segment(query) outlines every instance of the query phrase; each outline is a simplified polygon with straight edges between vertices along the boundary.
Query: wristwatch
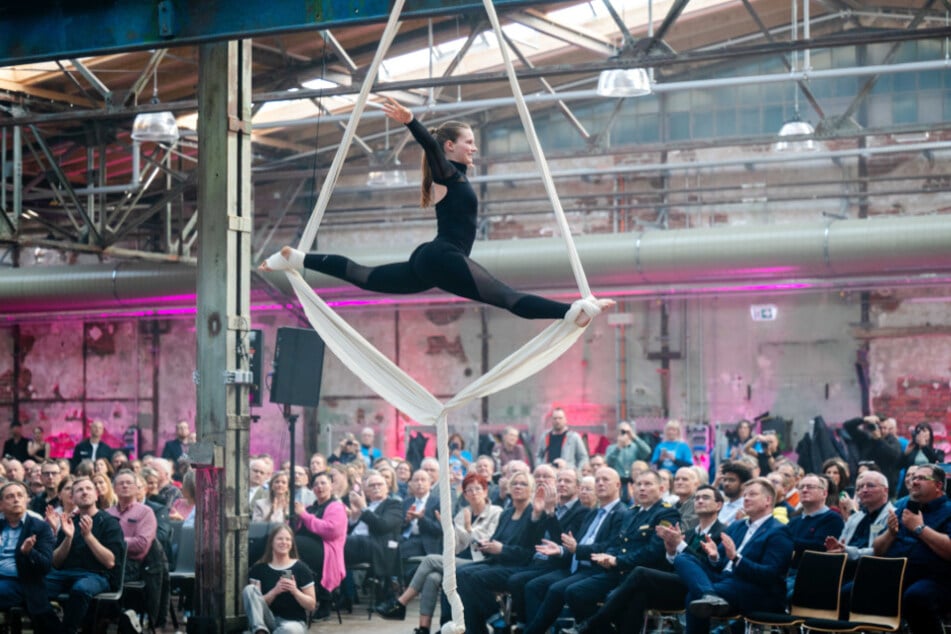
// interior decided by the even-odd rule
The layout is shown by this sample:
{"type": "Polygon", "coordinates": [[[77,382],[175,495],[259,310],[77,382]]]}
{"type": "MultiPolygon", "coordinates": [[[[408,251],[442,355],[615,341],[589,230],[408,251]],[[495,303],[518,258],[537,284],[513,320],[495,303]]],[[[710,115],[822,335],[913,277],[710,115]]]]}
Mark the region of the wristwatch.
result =
{"type": "Polygon", "coordinates": [[[912,532],[916,537],[921,535],[923,531],[926,527],[923,523],[912,530],[912,532]]]}

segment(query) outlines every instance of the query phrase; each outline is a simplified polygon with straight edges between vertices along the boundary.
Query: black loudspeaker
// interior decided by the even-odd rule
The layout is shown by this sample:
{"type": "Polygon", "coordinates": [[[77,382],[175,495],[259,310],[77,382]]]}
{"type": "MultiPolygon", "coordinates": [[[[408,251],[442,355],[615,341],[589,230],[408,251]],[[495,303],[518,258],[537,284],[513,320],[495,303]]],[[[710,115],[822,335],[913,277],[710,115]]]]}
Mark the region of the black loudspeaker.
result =
{"type": "Polygon", "coordinates": [[[249,403],[253,406],[260,406],[262,403],[262,360],[264,352],[264,346],[263,331],[259,329],[251,329],[248,334],[248,340],[249,368],[252,374],[252,384],[249,391],[249,403]]]}
{"type": "Polygon", "coordinates": [[[319,400],[325,344],[314,330],[283,327],[278,329],[273,365],[273,374],[270,393],[270,402],[278,404],[317,407],[319,400]]]}

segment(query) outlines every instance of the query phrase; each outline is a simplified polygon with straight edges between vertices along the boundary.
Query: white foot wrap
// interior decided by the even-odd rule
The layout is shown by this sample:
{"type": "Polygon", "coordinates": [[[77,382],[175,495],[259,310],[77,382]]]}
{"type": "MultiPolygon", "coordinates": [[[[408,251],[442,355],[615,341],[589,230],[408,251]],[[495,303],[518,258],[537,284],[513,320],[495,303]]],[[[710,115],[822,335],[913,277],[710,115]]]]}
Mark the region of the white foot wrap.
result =
{"type": "Polygon", "coordinates": [[[305,254],[301,251],[292,248],[289,258],[285,260],[280,251],[273,254],[266,260],[268,268],[275,271],[280,270],[302,269],[304,264],[304,258],[305,254]]]}

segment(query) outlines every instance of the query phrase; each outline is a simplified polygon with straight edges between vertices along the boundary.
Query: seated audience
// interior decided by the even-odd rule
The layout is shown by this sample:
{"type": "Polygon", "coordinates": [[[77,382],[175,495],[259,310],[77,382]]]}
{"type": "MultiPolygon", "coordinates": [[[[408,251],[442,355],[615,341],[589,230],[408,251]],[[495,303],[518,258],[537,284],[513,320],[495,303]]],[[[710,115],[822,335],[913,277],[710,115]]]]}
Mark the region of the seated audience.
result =
{"type": "Polygon", "coordinates": [[[443,532],[437,515],[440,505],[438,498],[431,494],[432,483],[427,472],[421,469],[414,473],[409,486],[409,495],[402,501],[402,511],[401,540],[399,546],[400,557],[405,559],[439,553],[441,552],[443,532]]]}
{"type": "MultiPolygon", "coordinates": [[[[491,538],[474,544],[484,557],[482,561],[465,566],[457,571],[458,592],[463,602],[465,610],[465,629],[468,634],[486,634],[486,621],[496,610],[495,593],[505,590],[509,576],[528,563],[538,540],[537,527],[531,523],[534,480],[530,474],[519,469],[514,472],[507,484],[511,505],[501,513],[498,525],[491,538]]],[[[509,461],[507,467],[518,461],[509,461]]]]}
{"type": "Polygon", "coordinates": [[[49,526],[42,520],[27,512],[28,494],[23,483],[11,481],[0,486],[0,534],[2,541],[0,552],[0,610],[24,606],[34,623],[34,631],[54,633],[53,622],[47,622],[49,615],[49,604],[44,579],[51,566],[54,538],[49,526]]]}
{"type": "Polygon", "coordinates": [[[136,501],[137,488],[134,474],[125,470],[115,477],[117,494],[117,505],[106,509],[107,513],[118,520],[126,545],[126,579],[137,580],[141,578],[142,566],[156,536],[157,522],[153,511],[147,506],[136,501]]]}
{"type": "Polygon", "coordinates": [[[340,584],[346,575],[344,557],[344,548],[347,532],[347,511],[343,504],[333,496],[331,475],[325,471],[314,476],[312,490],[315,495],[315,502],[306,508],[299,502],[295,504],[295,514],[296,538],[301,558],[314,572],[319,574],[320,586],[316,596],[322,605],[317,615],[321,618],[329,614],[329,596],[340,584]]]}
{"type": "MultiPolygon", "coordinates": [[[[463,492],[468,504],[458,512],[454,519],[457,569],[471,562],[481,561],[484,557],[477,545],[490,538],[495,531],[502,511],[500,507],[489,504],[488,493],[488,481],[481,475],[473,472],[468,474],[463,481],[463,492]]],[[[419,626],[415,629],[414,634],[429,634],[441,587],[443,567],[443,558],[441,554],[431,554],[424,558],[406,589],[399,597],[377,606],[377,612],[387,619],[405,619],[406,607],[415,597],[420,596],[419,626]]]]}
{"type": "Polygon", "coordinates": [[[694,494],[700,485],[700,481],[695,470],[691,466],[679,468],[673,478],[672,492],[677,498],[674,505],[680,515],[680,522],[682,531],[688,531],[698,524],[698,517],[694,508],[694,494]]]}
{"type": "MultiPolygon", "coordinates": [[[[620,501],[620,477],[612,467],[602,466],[595,474],[597,492],[600,506],[598,510],[588,512],[577,534],[562,533],[556,541],[544,539],[535,549],[558,563],[554,569],[527,582],[524,590],[526,633],[540,634],[552,626],[567,602],[578,619],[582,613],[574,611],[583,603],[589,609],[607,592],[606,584],[616,585],[617,580],[614,574],[610,580],[604,571],[615,566],[607,565],[604,558],[598,560],[598,555],[610,552],[618,545],[617,554],[621,554],[619,544],[624,543],[632,552],[642,546],[636,539],[629,543],[623,535],[632,534],[632,517],[639,514],[641,523],[650,523],[651,516],[639,513],[628,513],[620,501]]],[[[659,487],[655,480],[655,487],[659,495],[659,487]]]]}
{"type": "Polygon", "coordinates": [[[894,512],[894,508],[889,501],[889,495],[887,478],[879,472],[867,471],[858,476],[855,489],[858,506],[845,523],[842,533],[838,538],[828,537],[825,541],[826,550],[830,552],[846,552],[850,560],[856,560],[863,556],[874,554],[874,541],[888,529],[887,522],[889,512],[894,512]]]}
{"type": "Polygon", "coordinates": [[[44,490],[33,496],[30,505],[30,510],[40,515],[45,515],[47,505],[51,505],[55,509],[61,508],[61,504],[58,498],[58,488],[61,478],[61,473],[59,465],[55,460],[46,460],[40,464],[41,483],[42,481],[44,490]]]}
{"type": "Polygon", "coordinates": [[[824,477],[814,474],[807,474],[801,480],[799,486],[801,494],[802,513],[789,521],[788,528],[794,547],[794,552],[787,576],[787,596],[791,598],[800,558],[805,550],[824,551],[826,539],[840,535],[844,526],[841,515],[826,505],[828,482],[824,477]]]}
{"type": "Polygon", "coordinates": [[[947,608],[947,597],[951,595],[951,500],[944,494],[946,473],[936,465],[909,466],[909,497],[896,503],[894,512],[889,511],[887,517],[887,530],[874,541],[875,555],[890,557],[908,557],[908,563],[905,574],[901,613],[908,623],[910,631],[916,634],[942,631],[941,620],[947,608]]]}
{"type": "Polygon", "coordinates": [[[272,632],[284,634],[305,634],[308,630],[308,615],[317,606],[312,572],[306,564],[299,560],[293,533],[287,525],[279,525],[272,529],[266,542],[264,556],[249,569],[249,585],[244,588],[242,595],[249,628],[253,634],[272,632]]]}
{"type": "Polygon", "coordinates": [[[284,522],[289,515],[290,508],[289,475],[284,471],[279,471],[272,476],[269,483],[267,500],[257,500],[252,510],[252,521],[269,522],[284,522]]]}
{"type": "Polygon", "coordinates": [[[785,577],[793,549],[793,544],[787,528],[771,517],[776,494],[768,480],[759,478],[747,482],[743,488],[744,509],[747,520],[731,524],[721,535],[721,542],[718,547],[713,540],[708,538],[701,542],[701,556],[697,557],[686,552],[679,553],[673,560],[674,569],[686,587],[687,629],[688,634],[701,634],[709,632],[710,616],[724,616],[738,611],[742,613],[753,610],[783,612],[785,607],[785,577]]]}
{"type": "Polygon", "coordinates": [[[98,499],[98,507],[102,510],[106,510],[114,506],[117,502],[117,497],[115,493],[109,477],[106,474],[96,473],[91,478],[96,488],[98,499]]]}
{"type": "MultiPolygon", "coordinates": [[[[113,517],[97,507],[97,496],[95,486],[88,477],[77,477],[72,484],[72,499],[77,511],[76,515],[63,513],[59,519],[60,525],[52,558],[53,569],[46,575],[45,582],[48,595],[55,597],[65,593],[69,596],[64,604],[62,622],[56,630],[65,634],[74,634],[83,625],[92,597],[102,592],[117,589],[121,583],[119,563],[124,549],[124,538],[119,522],[113,517]]],[[[49,605],[44,620],[57,619],[49,605]]]]}
{"type": "Polygon", "coordinates": [[[581,506],[589,510],[597,507],[598,503],[598,499],[596,493],[596,484],[594,476],[585,476],[580,479],[578,487],[578,501],[581,506]]]}
{"type": "Polygon", "coordinates": [[[182,477],[182,497],[174,503],[169,511],[169,519],[175,521],[182,521],[184,526],[194,526],[195,513],[197,500],[196,499],[195,474],[194,470],[188,469],[182,477]]]}
{"type": "Polygon", "coordinates": [[[718,477],[714,485],[719,486],[724,498],[724,502],[718,517],[719,521],[727,527],[745,515],[745,505],[743,493],[743,488],[746,482],[750,481],[752,476],[748,468],[738,462],[728,462],[720,464],[718,477]]]}
{"type": "MultiPolygon", "coordinates": [[[[625,624],[638,624],[643,623],[646,610],[651,609],[675,611],[682,607],[687,588],[674,571],[640,565],[622,578],[620,585],[609,593],[602,607],[590,617],[573,628],[563,630],[563,634],[597,634],[611,631],[612,626],[623,632],[625,624]]],[[[664,542],[667,561],[671,562],[679,553],[686,552],[701,557],[700,545],[708,536],[719,545],[721,531],[725,528],[717,518],[723,500],[722,494],[711,486],[705,485],[698,488],[694,495],[694,506],[698,520],[696,526],[683,533],[678,525],[667,526],[657,525],[656,532],[664,542]]]]}
{"type": "MultiPolygon", "coordinates": [[[[351,491],[349,497],[350,505],[348,529],[344,552],[346,565],[351,566],[358,563],[370,563],[374,576],[387,580],[396,575],[397,570],[398,550],[395,546],[400,538],[400,528],[403,517],[400,501],[389,496],[386,481],[378,472],[370,470],[367,475],[365,483],[365,492],[351,491]]],[[[388,585],[383,591],[388,594],[390,590],[388,585]]],[[[388,599],[387,595],[380,599],[388,599]]]]}

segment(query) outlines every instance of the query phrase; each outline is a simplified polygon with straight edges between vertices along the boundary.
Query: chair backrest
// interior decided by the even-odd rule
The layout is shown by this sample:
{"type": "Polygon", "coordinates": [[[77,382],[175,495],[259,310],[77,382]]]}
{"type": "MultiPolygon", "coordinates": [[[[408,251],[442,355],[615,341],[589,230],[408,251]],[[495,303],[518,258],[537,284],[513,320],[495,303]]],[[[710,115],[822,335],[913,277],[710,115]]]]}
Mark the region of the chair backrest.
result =
{"type": "Polygon", "coordinates": [[[831,553],[815,551],[805,551],[801,556],[792,597],[790,611],[792,615],[807,618],[838,619],[840,606],[840,592],[847,561],[847,553],[831,553]]]}
{"type": "Polygon", "coordinates": [[[186,575],[195,573],[196,565],[195,540],[195,531],[194,527],[182,527],[179,536],[175,567],[172,572],[177,576],[186,575]]]}
{"type": "Polygon", "coordinates": [[[901,623],[901,603],[907,558],[889,558],[865,556],[859,559],[852,590],[849,620],[878,625],[897,630],[901,623]]]}

